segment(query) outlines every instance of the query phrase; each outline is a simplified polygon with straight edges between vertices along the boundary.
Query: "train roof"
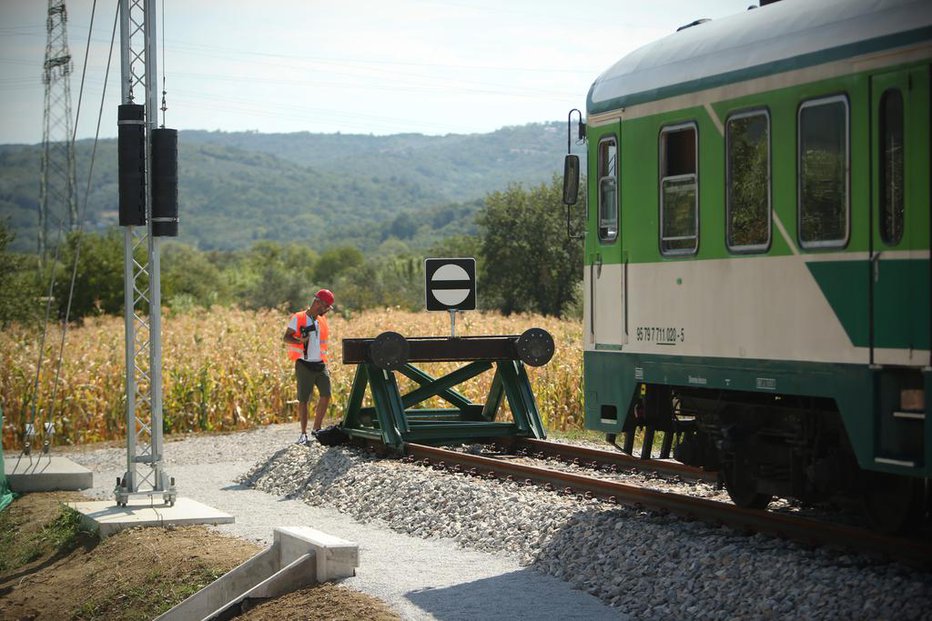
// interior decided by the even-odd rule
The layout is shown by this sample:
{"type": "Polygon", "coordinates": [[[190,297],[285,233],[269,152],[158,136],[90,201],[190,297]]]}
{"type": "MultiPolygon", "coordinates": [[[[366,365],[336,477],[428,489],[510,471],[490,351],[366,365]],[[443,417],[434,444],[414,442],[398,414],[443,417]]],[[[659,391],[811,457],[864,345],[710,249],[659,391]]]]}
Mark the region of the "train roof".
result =
{"type": "Polygon", "coordinates": [[[719,20],[710,20],[681,30],[630,53],[598,77],[590,89],[587,102],[588,114],[594,114],[716,86],[837,60],[860,54],[932,40],[932,2],[925,0],[783,0],[719,20]]]}

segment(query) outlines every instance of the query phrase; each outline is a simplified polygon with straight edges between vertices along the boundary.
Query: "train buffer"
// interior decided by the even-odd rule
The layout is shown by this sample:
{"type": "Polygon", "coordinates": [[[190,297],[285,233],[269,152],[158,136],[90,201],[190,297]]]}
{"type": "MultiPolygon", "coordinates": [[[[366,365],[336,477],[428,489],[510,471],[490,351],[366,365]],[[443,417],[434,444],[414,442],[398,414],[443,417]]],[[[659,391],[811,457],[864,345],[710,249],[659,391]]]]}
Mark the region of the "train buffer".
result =
{"type": "Polygon", "coordinates": [[[554,351],[553,337],[543,329],[531,328],[520,335],[464,337],[405,337],[395,332],[385,332],[374,338],[343,339],[343,363],[357,366],[342,425],[349,436],[357,440],[381,442],[385,447],[401,452],[405,443],[441,444],[472,443],[506,437],[526,437],[544,439],[546,435],[525,366],[543,366],[552,358],[554,351]],[[461,384],[494,369],[485,403],[474,402],[455,389],[461,384]],[[463,362],[462,366],[440,377],[434,377],[412,363],[435,363],[440,362],[463,362]],[[415,387],[403,395],[400,390],[396,372],[408,378],[415,387]],[[504,398],[508,401],[512,421],[496,420],[504,398]],[[448,406],[440,408],[423,407],[424,402],[435,397],[448,406]]]}

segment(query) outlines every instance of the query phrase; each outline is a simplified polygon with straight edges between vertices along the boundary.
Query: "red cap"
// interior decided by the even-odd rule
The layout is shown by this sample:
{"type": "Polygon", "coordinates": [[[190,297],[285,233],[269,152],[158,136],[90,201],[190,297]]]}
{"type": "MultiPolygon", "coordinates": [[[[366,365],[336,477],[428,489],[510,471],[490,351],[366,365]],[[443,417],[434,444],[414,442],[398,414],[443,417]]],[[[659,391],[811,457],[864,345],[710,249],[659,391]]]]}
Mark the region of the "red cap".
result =
{"type": "Polygon", "coordinates": [[[333,306],[335,299],[333,293],[329,290],[325,289],[321,289],[315,294],[315,298],[319,300],[328,306],[333,306]]]}

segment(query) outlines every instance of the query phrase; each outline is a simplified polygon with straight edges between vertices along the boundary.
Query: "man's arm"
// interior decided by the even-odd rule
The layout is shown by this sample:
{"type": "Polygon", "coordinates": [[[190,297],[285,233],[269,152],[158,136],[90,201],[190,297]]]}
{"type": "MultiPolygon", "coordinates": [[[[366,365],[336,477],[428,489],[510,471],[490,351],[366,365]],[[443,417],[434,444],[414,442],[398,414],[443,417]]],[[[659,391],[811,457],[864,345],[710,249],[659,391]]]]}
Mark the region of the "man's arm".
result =
{"type": "Polygon", "coordinates": [[[285,332],[282,339],[285,343],[294,344],[302,344],[306,342],[309,338],[297,335],[295,331],[289,327],[285,332]]]}

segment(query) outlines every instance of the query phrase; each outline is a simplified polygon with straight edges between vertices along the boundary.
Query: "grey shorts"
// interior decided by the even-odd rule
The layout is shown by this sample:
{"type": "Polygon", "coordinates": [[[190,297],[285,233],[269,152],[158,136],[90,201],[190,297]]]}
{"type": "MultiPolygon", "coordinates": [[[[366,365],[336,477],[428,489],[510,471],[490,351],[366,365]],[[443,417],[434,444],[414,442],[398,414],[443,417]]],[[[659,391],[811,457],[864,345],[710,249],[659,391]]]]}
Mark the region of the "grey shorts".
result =
{"type": "Polygon", "coordinates": [[[315,369],[316,363],[307,363],[300,360],[295,361],[295,371],[297,382],[297,398],[300,403],[305,403],[309,401],[315,386],[316,386],[321,397],[331,397],[331,384],[329,370],[326,365],[320,364],[320,370],[315,369]]]}

